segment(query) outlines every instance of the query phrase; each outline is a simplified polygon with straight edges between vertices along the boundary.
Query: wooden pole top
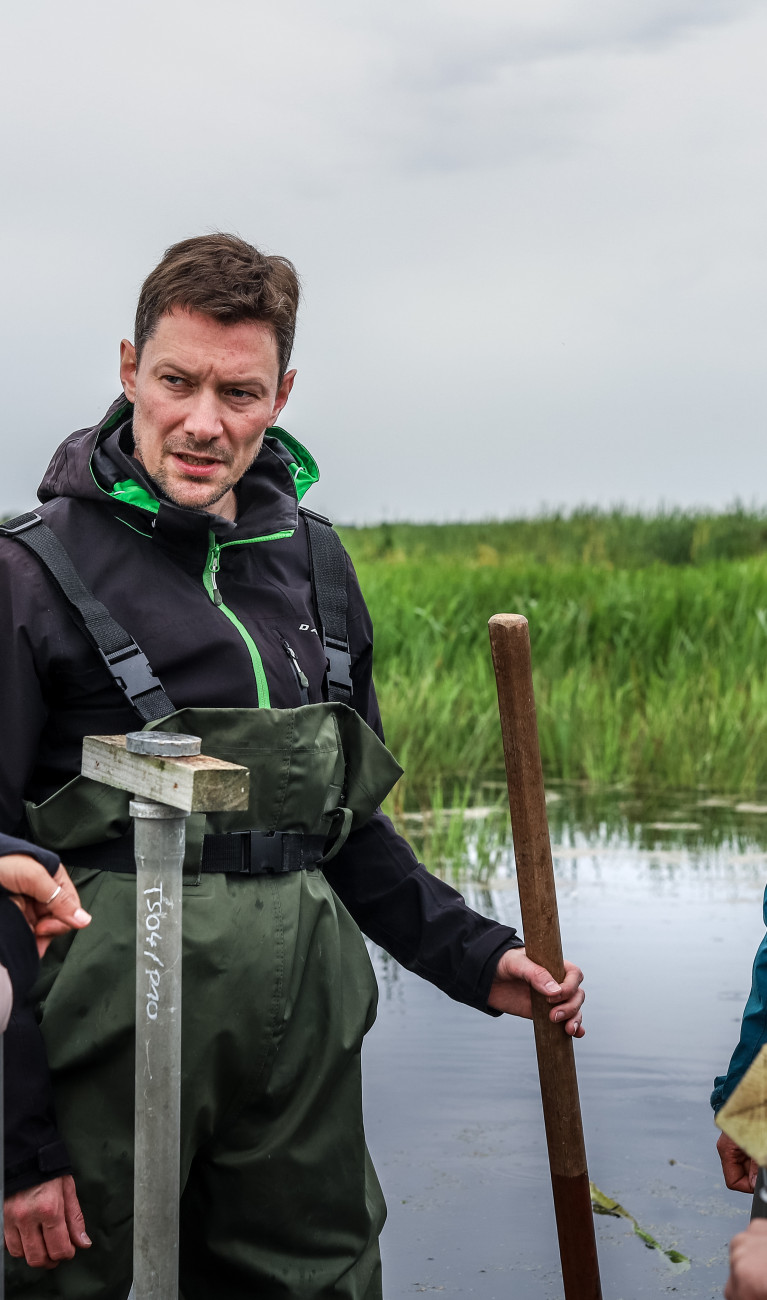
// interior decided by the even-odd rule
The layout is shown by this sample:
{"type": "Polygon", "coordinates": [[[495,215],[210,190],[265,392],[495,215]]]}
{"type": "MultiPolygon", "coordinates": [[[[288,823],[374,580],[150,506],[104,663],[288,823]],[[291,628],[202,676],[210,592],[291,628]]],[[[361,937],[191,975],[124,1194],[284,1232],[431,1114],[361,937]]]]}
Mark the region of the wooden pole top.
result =
{"type": "MultiPolygon", "coordinates": [[[[125,791],[137,797],[165,804],[187,813],[200,812],[245,810],[248,805],[250,773],[247,768],[201,754],[181,756],[129,752],[124,735],[85,736],[83,743],[82,776],[125,791]]],[[[149,733],[158,736],[166,733],[149,733]]]]}

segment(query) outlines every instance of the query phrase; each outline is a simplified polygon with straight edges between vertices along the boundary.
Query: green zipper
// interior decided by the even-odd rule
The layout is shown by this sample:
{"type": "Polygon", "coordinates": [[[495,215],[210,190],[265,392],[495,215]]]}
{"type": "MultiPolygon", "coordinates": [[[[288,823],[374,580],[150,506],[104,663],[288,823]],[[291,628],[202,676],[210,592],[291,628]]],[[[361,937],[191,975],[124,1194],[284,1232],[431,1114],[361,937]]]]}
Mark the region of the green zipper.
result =
{"type": "Polygon", "coordinates": [[[222,611],[241,635],[249,651],[256,681],[259,708],[270,708],[270,697],[267,679],[260,654],[253,639],[236,615],[225,604],[217,584],[216,576],[220,568],[220,553],[223,546],[238,543],[219,543],[211,531],[209,549],[203,579],[206,590],[214,605],[222,611]]]}

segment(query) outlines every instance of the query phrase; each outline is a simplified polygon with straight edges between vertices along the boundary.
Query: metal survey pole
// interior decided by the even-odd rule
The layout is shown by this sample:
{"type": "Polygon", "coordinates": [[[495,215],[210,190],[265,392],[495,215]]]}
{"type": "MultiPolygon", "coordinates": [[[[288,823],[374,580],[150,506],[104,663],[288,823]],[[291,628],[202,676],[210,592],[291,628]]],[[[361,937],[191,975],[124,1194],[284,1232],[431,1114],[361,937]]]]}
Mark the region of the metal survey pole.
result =
{"type": "MultiPolygon", "coordinates": [[[[178,1300],[180,1170],[180,1108],[183,868],[187,812],[154,800],[134,799],[129,806],[134,822],[137,881],[136,904],[136,1043],[133,1294],[136,1300],[178,1300]]],[[[199,737],[140,732],[126,736],[127,752],[160,758],[198,755],[202,746],[199,737]]]]}
{"type": "Polygon", "coordinates": [[[133,800],[129,807],[134,820],[137,875],[136,912],[136,1040],[134,1196],[134,1287],[136,1300],[176,1300],[178,1293],[179,1209],[180,1191],[180,1098],[182,955],[182,895],[186,818],[188,814],[155,801],[133,800]]]}
{"type": "Polygon", "coordinates": [[[129,808],[134,819],[137,884],[136,967],[136,1059],[133,1287],[128,1300],[178,1300],[178,1252],[179,1242],[182,901],[186,818],[190,812],[237,811],[248,808],[249,773],[246,768],[200,754],[201,738],[154,731],[124,735],[84,737],[82,775],[134,795],[129,808]]]}

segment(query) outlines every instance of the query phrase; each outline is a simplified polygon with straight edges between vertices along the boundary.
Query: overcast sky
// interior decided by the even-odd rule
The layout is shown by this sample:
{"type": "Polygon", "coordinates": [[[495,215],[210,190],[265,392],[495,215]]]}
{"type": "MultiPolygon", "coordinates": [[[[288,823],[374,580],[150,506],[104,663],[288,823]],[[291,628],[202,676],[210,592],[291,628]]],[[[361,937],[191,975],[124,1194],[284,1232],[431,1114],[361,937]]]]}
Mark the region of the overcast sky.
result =
{"type": "Polygon", "coordinates": [[[71,429],[94,423],[117,392],[118,340],[131,335],[137,288],[169,242],[213,229],[232,230],[297,262],[306,291],[294,361],[300,373],[282,423],[313,450],[324,475],[311,500],[340,520],[483,518],[535,512],[543,506],[767,503],[766,305],[767,155],[767,0],[281,0],[136,0],[128,7],[95,0],[40,0],[5,8],[2,79],[2,381],[6,453],[0,511],[27,509],[52,450],[71,429]]]}

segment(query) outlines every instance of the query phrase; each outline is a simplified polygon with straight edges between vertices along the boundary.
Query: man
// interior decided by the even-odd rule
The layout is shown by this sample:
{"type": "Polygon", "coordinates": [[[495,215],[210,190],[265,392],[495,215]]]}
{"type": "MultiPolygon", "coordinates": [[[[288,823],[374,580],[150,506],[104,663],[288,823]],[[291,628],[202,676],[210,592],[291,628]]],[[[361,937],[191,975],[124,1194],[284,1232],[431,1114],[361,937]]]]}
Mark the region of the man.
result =
{"type": "MultiPolygon", "coordinates": [[[[125,1300],[131,1272],[133,985],[131,965],[135,886],[125,809],[77,777],[83,734],[135,731],[137,707],[164,729],[197,731],[207,751],[249,764],[253,775],[249,821],[213,817],[190,830],[185,877],[182,1121],[181,1286],[186,1300],[382,1295],[377,1239],[386,1213],[362,1133],[359,1054],[375,1012],[376,987],[358,928],[457,999],[485,1010],[530,1016],[530,986],[547,997],[565,1033],[581,1037],[581,972],[569,964],[562,987],[527,959],[516,933],[472,913],[455,892],[428,874],[377,807],[398,772],[384,748],[372,678],[372,628],[350,563],[342,567],[351,679],[344,677],[344,637],[323,645],[317,610],[333,559],[317,554],[297,504],[318,473],[310,454],[275,424],[295,382],[290,362],[299,287],[292,265],[225,234],[175,244],[146,280],[138,302],[135,341],[121,343],[122,397],[95,428],[72,435],[57,451],[40,490],[42,521],[63,544],[81,580],[144,653],[155,676],[132,696],[115,655],[97,652],[37,556],[24,550],[24,522],[0,544],[0,595],[9,628],[3,707],[7,738],[0,754],[0,816],[5,827],[64,855],[94,924],[73,943],[59,940],[45,960],[42,1021],[61,1137],[46,1079],[38,1073],[26,1109],[34,1103],[40,1138],[7,1173],[7,1243],[22,1263],[11,1272],[10,1294],[125,1300]]],[[[17,1088],[10,1122],[30,1121],[17,1088]]]]}

